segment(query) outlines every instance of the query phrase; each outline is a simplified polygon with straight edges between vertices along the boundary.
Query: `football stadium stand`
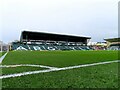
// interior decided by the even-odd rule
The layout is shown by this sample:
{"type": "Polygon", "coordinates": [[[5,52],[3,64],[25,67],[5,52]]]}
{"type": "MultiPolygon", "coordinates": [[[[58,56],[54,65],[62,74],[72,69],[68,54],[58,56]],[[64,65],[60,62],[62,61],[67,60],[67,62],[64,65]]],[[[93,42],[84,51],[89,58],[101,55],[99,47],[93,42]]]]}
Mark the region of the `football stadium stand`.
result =
{"type": "Polygon", "coordinates": [[[120,50],[120,38],[112,38],[108,39],[103,39],[107,41],[108,49],[109,50],[120,50]]]}
{"type": "Polygon", "coordinates": [[[12,50],[41,50],[39,51],[44,50],[87,50],[91,49],[87,46],[87,44],[91,38],[92,37],[83,37],[71,35],[55,34],[51,33],[37,32],[26,31],[22,31],[20,39],[20,42],[12,42],[12,50]]]}

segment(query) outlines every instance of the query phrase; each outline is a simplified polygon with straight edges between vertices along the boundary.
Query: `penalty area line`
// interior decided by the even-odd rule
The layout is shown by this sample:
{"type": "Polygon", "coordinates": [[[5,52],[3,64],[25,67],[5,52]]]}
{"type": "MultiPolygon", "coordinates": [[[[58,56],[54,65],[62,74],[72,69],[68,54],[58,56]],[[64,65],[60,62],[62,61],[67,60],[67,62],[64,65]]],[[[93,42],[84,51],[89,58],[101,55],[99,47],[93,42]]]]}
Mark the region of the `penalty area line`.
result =
{"type": "Polygon", "coordinates": [[[82,65],[73,66],[60,68],[56,68],[45,70],[32,71],[20,73],[13,74],[0,76],[0,79],[8,78],[17,77],[28,75],[35,74],[43,73],[50,72],[59,71],[72,69],[84,67],[93,66],[100,65],[113,63],[118,62],[120,62],[120,60],[114,60],[116,61],[111,61],[103,62],[95,63],[82,65]]]}

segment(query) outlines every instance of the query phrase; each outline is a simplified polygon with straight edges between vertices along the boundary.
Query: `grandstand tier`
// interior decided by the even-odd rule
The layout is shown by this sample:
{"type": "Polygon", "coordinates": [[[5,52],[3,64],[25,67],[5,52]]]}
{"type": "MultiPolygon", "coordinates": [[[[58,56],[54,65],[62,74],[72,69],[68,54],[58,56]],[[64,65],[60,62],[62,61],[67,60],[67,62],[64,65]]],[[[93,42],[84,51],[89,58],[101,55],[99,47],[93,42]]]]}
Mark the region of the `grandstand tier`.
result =
{"type": "Polygon", "coordinates": [[[120,37],[116,38],[103,39],[107,41],[108,49],[109,50],[120,50],[120,37]]]}
{"type": "Polygon", "coordinates": [[[84,37],[69,35],[55,34],[51,33],[37,32],[26,31],[22,31],[20,39],[20,42],[12,42],[12,50],[89,50],[89,47],[87,47],[87,44],[91,38],[89,37],[84,37]]]}

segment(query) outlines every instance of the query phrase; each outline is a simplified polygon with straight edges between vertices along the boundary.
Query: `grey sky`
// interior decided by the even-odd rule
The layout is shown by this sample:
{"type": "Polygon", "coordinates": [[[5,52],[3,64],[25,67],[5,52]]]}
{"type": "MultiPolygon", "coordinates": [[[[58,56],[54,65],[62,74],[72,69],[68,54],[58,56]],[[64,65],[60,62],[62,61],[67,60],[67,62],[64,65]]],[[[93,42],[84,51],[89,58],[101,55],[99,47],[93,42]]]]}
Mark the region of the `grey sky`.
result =
{"type": "Polygon", "coordinates": [[[2,32],[2,39],[4,42],[8,42],[13,41],[17,39],[19,40],[20,34],[23,29],[29,29],[34,31],[52,32],[59,33],[72,34],[81,36],[89,36],[93,37],[91,41],[103,41],[104,38],[108,38],[117,37],[118,35],[118,0],[1,0],[0,11],[1,9],[0,35],[2,32]]]}

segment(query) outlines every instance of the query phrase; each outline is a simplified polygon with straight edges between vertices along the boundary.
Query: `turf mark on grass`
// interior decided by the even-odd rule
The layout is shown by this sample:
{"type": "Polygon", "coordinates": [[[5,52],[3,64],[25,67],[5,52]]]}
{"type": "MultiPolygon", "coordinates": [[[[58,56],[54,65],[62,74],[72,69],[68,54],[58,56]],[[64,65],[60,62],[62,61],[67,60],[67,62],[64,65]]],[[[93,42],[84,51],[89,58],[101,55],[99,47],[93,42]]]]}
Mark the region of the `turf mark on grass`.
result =
{"type": "Polygon", "coordinates": [[[19,65],[0,65],[0,68],[4,68],[15,67],[27,67],[25,66],[30,67],[36,67],[47,68],[52,69],[57,67],[46,66],[44,65],[39,65],[27,64],[21,64],[19,65]]]}
{"type": "Polygon", "coordinates": [[[117,61],[112,61],[102,62],[89,64],[82,65],[74,66],[67,67],[61,68],[55,68],[47,70],[43,70],[33,71],[20,73],[13,74],[0,76],[0,79],[6,78],[17,77],[27,75],[36,74],[50,72],[57,71],[66,70],[78,68],[84,67],[93,66],[105,64],[115,63],[116,62],[120,62],[120,60],[115,60],[117,61]]]}
{"type": "Polygon", "coordinates": [[[0,58],[0,63],[1,63],[8,53],[9,52],[6,53],[2,56],[0,58]]]}

